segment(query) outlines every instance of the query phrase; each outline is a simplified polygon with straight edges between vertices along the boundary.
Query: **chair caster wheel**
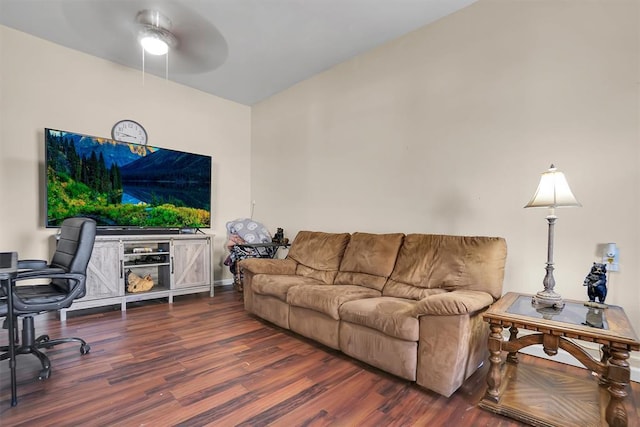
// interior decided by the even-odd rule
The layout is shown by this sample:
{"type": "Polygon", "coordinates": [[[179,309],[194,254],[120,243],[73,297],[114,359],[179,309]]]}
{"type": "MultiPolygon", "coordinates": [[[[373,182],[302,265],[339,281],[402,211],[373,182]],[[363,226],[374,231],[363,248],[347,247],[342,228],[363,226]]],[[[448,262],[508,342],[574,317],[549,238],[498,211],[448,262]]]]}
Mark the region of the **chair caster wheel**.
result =
{"type": "Polygon", "coordinates": [[[39,376],[38,375],[38,380],[44,380],[49,378],[51,373],[50,369],[43,369],[42,371],[41,369],[39,376]]]}
{"type": "Polygon", "coordinates": [[[83,356],[84,355],[88,353],[89,353],[91,348],[90,345],[86,344],[80,346],[80,352],[83,356]]]}

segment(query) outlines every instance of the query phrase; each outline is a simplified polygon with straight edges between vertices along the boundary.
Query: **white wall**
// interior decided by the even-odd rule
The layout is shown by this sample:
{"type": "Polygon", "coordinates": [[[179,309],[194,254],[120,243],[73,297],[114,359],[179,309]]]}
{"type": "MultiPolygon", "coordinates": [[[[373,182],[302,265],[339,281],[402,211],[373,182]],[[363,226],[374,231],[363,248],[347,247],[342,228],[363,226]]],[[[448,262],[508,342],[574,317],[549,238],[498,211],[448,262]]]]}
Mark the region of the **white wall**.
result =
{"type": "Polygon", "coordinates": [[[620,249],[620,272],[611,274],[607,302],[624,307],[635,328],[640,333],[640,258],[639,29],[639,3],[633,0],[559,1],[481,0],[471,6],[382,47],[337,66],[254,106],[252,121],[252,199],[256,200],[255,216],[272,228],[282,226],[290,237],[299,230],[450,233],[505,236],[509,249],[504,290],[534,293],[542,289],[547,243],[546,210],[523,209],[535,190],[541,173],[553,162],[564,173],[583,208],[559,210],[555,238],[556,288],[565,298],[586,300],[586,289],[581,285],[602,244],[615,241],[620,249]]]}
{"type": "Polygon", "coordinates": [[[149,144],[213,156],[212,227],[207,232],[215,233],[214,277],[216,281],[231,277],[227,268],[221,265],[224,254],[223,245],[226,235],[225,224],[228,220],[249,215],[250,183],[250,107],[220,98],[146,74],[143,87],[141,72],[109,62],[0,26],[0,201],[0,250],[16,250],[25,258],[48,258],[52,247],[50,240],[55,231],[43,228],[44,172],[44,128],[47,127],[109,138],[112,125],[122,118],[134,119],[144,125],[149,135],[149,144]]]}

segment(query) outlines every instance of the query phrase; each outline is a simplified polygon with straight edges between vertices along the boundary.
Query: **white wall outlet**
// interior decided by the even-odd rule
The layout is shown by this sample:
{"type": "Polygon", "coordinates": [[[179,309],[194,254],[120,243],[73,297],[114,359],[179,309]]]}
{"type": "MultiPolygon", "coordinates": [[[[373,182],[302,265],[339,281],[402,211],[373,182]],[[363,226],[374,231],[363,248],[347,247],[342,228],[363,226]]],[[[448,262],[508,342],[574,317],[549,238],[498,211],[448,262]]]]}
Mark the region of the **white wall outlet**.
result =
{"type": "Polygon", "coordinates": [[[619,271],[619,250],[615,243],[610,243],[605,246],[605,250],[603,255],[602,262],[607,265],[607,271],[619,271]]]}

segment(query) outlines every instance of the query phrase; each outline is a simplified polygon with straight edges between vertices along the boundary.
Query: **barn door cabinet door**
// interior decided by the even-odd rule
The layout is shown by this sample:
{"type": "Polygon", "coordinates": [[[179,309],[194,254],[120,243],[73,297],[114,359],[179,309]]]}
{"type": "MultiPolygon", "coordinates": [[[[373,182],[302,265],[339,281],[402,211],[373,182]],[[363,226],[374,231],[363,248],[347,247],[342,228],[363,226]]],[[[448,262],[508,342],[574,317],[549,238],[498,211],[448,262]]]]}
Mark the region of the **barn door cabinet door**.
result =
{"type": "Polygon", "coordinates": [[[179,289],[203,286],[208,286],[212,283],[211,276],[211,245],[209,237],[197,240],[173,240],[173,281],[175,289],[179,289]]]}

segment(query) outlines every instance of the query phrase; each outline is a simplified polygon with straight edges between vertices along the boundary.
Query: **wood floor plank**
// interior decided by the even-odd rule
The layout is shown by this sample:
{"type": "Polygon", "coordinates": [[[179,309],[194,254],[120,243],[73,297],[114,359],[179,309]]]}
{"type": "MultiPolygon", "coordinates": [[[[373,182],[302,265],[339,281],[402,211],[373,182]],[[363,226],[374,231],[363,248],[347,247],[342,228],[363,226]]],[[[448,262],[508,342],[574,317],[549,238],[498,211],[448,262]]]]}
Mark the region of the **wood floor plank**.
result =
{"type": "MultiPolygon", "coordinates": [[[[469,378],[461,388],[448,399],[350,358],[340,353],[247,314],[244,310],[240,296],[234,290],[220,288],[213,299],[204,294],[178,297],[171,306],[164,301],[149,301],[131,304],[126,312],[104,309],[70,313],[66,322],[60,322],[52,313],[36,317],[36,331],[54,336],[78,336],[87,340],[92,348],[89,354],[81,355],[77,344],[65,344],[45,351],[52,360],[52,376],[43,382],[35,379],[40,369],[38,359],[29,355],[18,356],[18,406],[10,407],[9,368],[7,360],[0,362],[0,425],[15,426],[51,425],[70,426],[174,426],[360,426],[484,426],[521,427],[519,422],[477,408],[486,387],[486,366],[469,378]]],[[[520,360],[544,368],[551,367],[590,379],[590,374],[585,370],[523,355],[520,360]]],[[[631,427],[638,427],[640,385],[633,383],[627,403],[631,427]]],[[[7,345],[6,331],[0,331],[0,345],[7,345]]]]}

